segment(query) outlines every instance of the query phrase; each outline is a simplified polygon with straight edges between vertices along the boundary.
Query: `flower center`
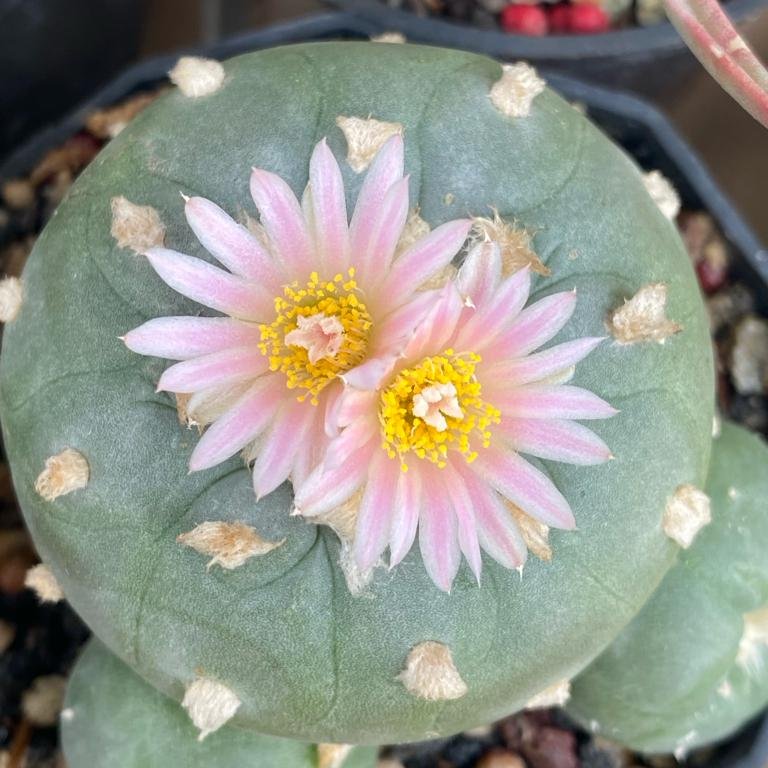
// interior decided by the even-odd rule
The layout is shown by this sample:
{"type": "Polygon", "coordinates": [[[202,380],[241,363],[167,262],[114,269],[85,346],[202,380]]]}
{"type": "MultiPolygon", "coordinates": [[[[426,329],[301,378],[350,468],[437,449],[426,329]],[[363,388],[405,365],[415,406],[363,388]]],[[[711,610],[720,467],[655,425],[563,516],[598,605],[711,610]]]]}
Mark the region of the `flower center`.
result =
{"type": "Polygon", "coordinates": [[[445,459],[449,450],[457,450],[470,464],[477,456],[476,446],[489,447],[491,435],[488,427],[500,421],[500,411],[481,398],[481,386],[475,376],[475,368],[481,357],[473,353],[458,355],[447,349],[443,355],[427,357],[418,364],[400,372],[394,380],[381,394],[379,414],[384,449],[391,458],[400,457],[403,471],[408,470],[404,455],[412,451],[419,459],[427,459],[441,468],[446,466],[445,459]]]}
{"type": "Polygon", "coordinates": [[[372,322],[366,306],[358,298],[359,291],[354,276],[354,269],[350,269],[346,277],[339,273],[331,281],[321,281],[314,271],[305,286],[294,283],[283,288],[283,295],[274,299],[276,319],[270,324],[262,324],[260,349],[264,355],[269,356],[270,370],[285,372],[287,388],[305,390],[297,396],[301,402],[309,396],[312,403],[317,404],[317,396],[327,384],[337,376],[361,363],[364,358],[372,322]]]}

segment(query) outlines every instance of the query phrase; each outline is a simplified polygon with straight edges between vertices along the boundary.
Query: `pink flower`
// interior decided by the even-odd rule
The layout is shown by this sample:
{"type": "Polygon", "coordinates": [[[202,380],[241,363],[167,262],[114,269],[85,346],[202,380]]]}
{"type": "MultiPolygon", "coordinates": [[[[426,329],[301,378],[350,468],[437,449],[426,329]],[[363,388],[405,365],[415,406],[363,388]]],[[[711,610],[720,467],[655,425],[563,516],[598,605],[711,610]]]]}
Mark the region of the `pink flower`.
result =
{"type": "Polygon", "coordinates": [[[449,592],[463,554],[479,581],[481,570],[481,549],[507,568],[521,567],[527,551],[507,504],[511,503],[548,526],[570,530],[576,524],[569,504],[547,475],[520,455],[584,465],[606,462],[612,455],[602,440],[576,420],[608,418],[617,411],[590,391],[563,383],[574,366],[596,347],[601,338],[582,338],[535,351],[555,337],[573,315],[576,292],[556,293],[525,307],[531,285],[527,268],[502,280],[499,246],[485,241],[469,252],[455,283],[450,283],[400,353],[365,362],[344,375],[347,389],[332,413],[342,431],[330,444],[325,459],[297,490],[296,509],[305,516],[323,515],[352,499],[360,498],[353,549],[357,567],[364,573],[374,566],[388,546],[392,568],[408,553],[418,531],[423,562],[436,585],[449,592]]]}
{"type": "Polygon", "coordinates": [[[348,224],[343,181],[338,164],[324,139],[316,146],[310,160],[309,182],[301,204],[283,179],[265,170],[253,169],[250,190],[260,214],[264,237],[254,236],[212,202],[196,196],[185,201],[186,219],[201,244],[227,269],[162,247],[146,252],[151,266],[171,288],[226,317],[168,317],[153,319],[127,334],[124,342],[134,352],[180,361],[165,370],[157,389],[190,395],[186,410],[199,425],[209,424],[188,462],[192,472],[213,467],[244,449],[247,458],[255,458],[253,481],[257,497],[269,493],[289,477],[301,482],[319,461],[327,444],[326,416],[343,389],[340,376],[382,352],[382,346],[407,338],[438,293],[419,288],[448,265],[465,241],[472,222],[460,219],[440,226],[401,252],[397,248],[409,214],[408,179],[403,177],[403,140],[395,135],[380,149],[365,178],[351,220],[348,224]]]}

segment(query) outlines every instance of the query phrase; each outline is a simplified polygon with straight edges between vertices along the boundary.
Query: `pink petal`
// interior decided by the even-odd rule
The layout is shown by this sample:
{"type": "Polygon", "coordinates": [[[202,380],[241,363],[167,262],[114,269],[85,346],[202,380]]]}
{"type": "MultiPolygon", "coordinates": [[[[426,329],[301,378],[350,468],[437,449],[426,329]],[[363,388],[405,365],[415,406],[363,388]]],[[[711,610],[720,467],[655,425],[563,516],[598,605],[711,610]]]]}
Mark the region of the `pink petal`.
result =
{"type": "Polygon", "coordinates": [[[510,569],[521,567],[527,558],[527,547],[509,510],[504,505],[499,496],[486,485],[480,481],[471,466],[464,464],[455,467],[463,477],[474,506],[478,536],[482,548],[492,557],[503,566],[510,569]]]}
{"type": "Polygon", "coordinates": [[[281,399],[287,395],[283,377],[276,375],[260,377],[245,393],[240,399],[206,430],[194,450],[189,463],[190,471],[198,471],[210,468],[228,459],[257,437],[267,426],[272,419],[281,399]]]}
{"type": "Polygon", "coordinates": [[[382,451],[378,451],[369,468],[369,478],[364,491],[356,523],[355,536],[353,548],[356,562],[360,571],[366,571],[373,567],[386,547],[395,505],[398,476],[401,472],[399,461],[390,458],[382,451]]]}
{"type": "Polygon", "coordinates": [[[602,440],[588,428],[575,422],[552,419],[522,419],[504,418],[498,429],[509,441],[514,450],[541,458],[578,465],[590,465],[603,463],[611,458],[611,452],[602,440]]]}
{"type": "Polygon", "coordinates": [[[319,395],[318,404],[315,408],[317,414],[303,443],[298,445],[297,454],[291,476],[294,489],[301,487],[306,481],[311,473],[320,462],[331,439],[326,435],[322,415],[327,409],[329,404],[341,388],[340,381],[338,387],[332,384],[325,388],[319,395]]]}
{"type": "Polygon", "coordinates": [[[527,307],[506,330],[494,347],[494,355],[503,358],[521,357],[538,348],[550,340],[561,330],[571,317],[575,308],[576,298],[575,290],[550,295],[527,307]]]}
{"type": "Polygon", "coordinates": [[[396,501],[394,506],[389,536],[390,556],[389,569],[395,567],[408,553],[415,539],[422,502],[420,478],[417,471],[401,472],[398,477],[397,494],[396,501]]]}
{"type": "Polygon", "coordinates": [[[575,365],[583,359],[604,339],[600,337],[587,337],[563,343],[546,350],[513,360],[504,360],[498,363],[492,363],[487,370],[499,381],[503,381],[506,386],[517,386],[541,380],[559,373],[575,365]]]}
{"type": "Polygon", "coordinates": [[[479,584],[482,567],[482,562],[472,498],[471,498],[461,475],[457,473],[453,461],[442,472],[442,478],[456,516],[459,546],[467,561],[479,584]]]}
{"type": "Polygon", "coordinates": [[[384,197],[375,219],[371,224],[368,239],[359,250],[352,251],[355,264],[362,282],[367,283],[378,278],[382,274],[388,274],[397,244],[405,225],[408,214],[409,179],[406,177],[393,184],[384,197]]]}
{"type": "Polygon", "coordinates": [[[332,274],[342,271],[348,266],[348,226],[343,179],[338,164],[324,138],[315,147],[310,162],[310,178],[311,200],[313,211],[313,225],[316,246],[321,263],[332,274]]]}
{"type": "Polygon", "coordinates": [[[408,358],[419,358],[424,356],[443,352],[456,330],[457,324],[464,308],[464,303],[453,282],[449,282],[440,292],[438,299],[419,325],[404,350],[404,356],[408,358]]]}
{"type": "Polygon", "coordinates": [[[619,412],[591,391],[568,385],[531,385],[517,388],[509,388],[502,392],[493,390],[492,401],[504,416],[531,419],[597,419],[608,418],[619,412]]]}
{"type": "Polygon", "coordinates": [[[122,340],[130,350],[139,354],[177,360],[183,360],[219,351],[231,347],[257,345],[261,337],[259,325],[240,322],[229,318],[180,316],[181,317],[163,317],[150,320],[125,335],[122,340]]]}
{"type": "Polygon", "coordinates": [[[457,278],[457,286],[462,296],[471,299],[475,306],[481,306],[491,299],[501,280],[501,256],[499,246],[494,242],[489,241],[479,243],[469,251],[459,271],[457,278]]]}
{"type": "Polygon", "coordinates": [[[320,463],[296,490],[295,507],[301,515],[309,517],[329,512],[348,500],[364,482],[368,473],[370,461],[375,451],[380,449],[379,440],[374,440],[362,448],[346,464],[329,471],[320,463]]]}
{"type": "Polygon", "coordinates": [[[458,252],[465,241],[472,225],[471,220],[456,220],[441,225],[410,247],[397,258],[382,287],[382,298],[385,306],[396,306],[402,302],[402,297],[408,295],[410,289],[415,289],[448,265],[458,252]]]}
{"type": "Polygon", "coordinates": [[[548,525],[558,528],[571,529],[575,527],[575,521],[569,504],[547,476],[515,453],[498,450],[487,449],[481,452],[473,464],[473,468],[500,493],[518,506],[528,514],[548,525]]]}
{"type": "Polygon", "coordinates": [[[191,393],[211,387],[228,385],[251,378],[256,378],[267,371],[269,367],[269,359],[254,347],[238,347],[216,352],[172,365],[164,371],[157,386],[157,391],[167,391],[183,393],[191,393]]]}
{"type": "MultiPolygon", "coordinates": [[[[418,469],[422,474],[424,485],[422,493],[423,505],[421,511],[419,530],[419,544],[425,568],[435,584],[443,591],[449,592],[459,567],[461,555],[458,540],[455,516],[439,478],[434,474],[441,471],[426,466],[426,462],[422,462],[418,469]]],[[[415,466],[408,471],[417,471],[415,466]]]]}
{"type": "Polygon", "coordinates": [[[214,203],[202,197],[191,197],[185,203],[185,214],[188,222],[200,243],[221,263],[229,270],[247,279],[261,283],[275,294],[284,281],[284,277],[268,253],[255,237],[244,227],[236,222],[214,203]]]}
{"type": "Polygon", "coordinates": [[[330,425],[330,434],[336,434],[338,430],[351,424],[358,419],[364,418],[367,414],[376,412],[378,395],[374,392],[349,388],[344,388],[340,393],[333,406],[327,409],[326,424],[330,425]]]}
{"type": "Polygon", "coordinates": [[[374,335],[370,343],[369,355],[376,355],[388,349],[399,347],[401,343],[410,337],[440,296],[440,291],[435,290],[417,292],[415,296],[407,303],[388,314],[379,322],[374,321],[373,331],[374,335]]]}
{"type": "Polygon", "coordinates": [[[361,417],[343,429],[341,433],[331,441],[327,449],[324,460],[324,467],[329,470],[336,468],[349,459],[359,449],[370,441],[378,431],[378,421],[376,417],[376,409],[361,417]]]}
{"type": "Polygon", "coordinates": [[[404,159],[404,146],[402,136],[396,135],[389,138],[376,155],[368,170],[360,191],[350,225],[350,250],[355,264],[361,255],[366,266],[369,260],[368,256],[381,220],[381,212],[387,192],[403,177],[404,159]]]}
{"type": "Polygon", "coordinates": [[[511,324],[519,314],[528,298],[530,290],[530,271],[524,267],[503,281],[490,300],[476,305],[477,309],[463,325],[457,336],[455,347],[459,350],[480,350],[492,344],[500,333],[511,324]]]}
{"type": "Polygon", "coordinates": [[[253,468],[253,484],[257,499],[264,497],[275,489],[288,478],[300,447],[307,438],[317,416],[316,407],[307,402],[300,402],[296,399],[291,398],[282,405],[269,430],[259,446],[259,454],[253,468]]]}
{"type": "Polygon", "coordinates": [[[203,305],[241,319],[255,321],[264,320],[273,314],[273,297],[261,286],[247,282],[202,260],[164,248],[154,248],[145,253],[151,265],[166,284],[183,295],[203,305]]]}
{"type": "Polygon", "coordinates": [[[370,358],[361,364],[340,375],[345,385],[359,390],[376,391],[383,381],[393,369],[397,359],[394,355],[370,358]]]}
{"type": "Polygon", "coordinates": [[[250,187],[252,196],[260,214],[261,222],[276,252],[283,261],[287,274],[301,281],[306,281],[311,273],[318,265],[314,258],[312,244],[300,206],[294,193],[285,181],[275,174],[259,169],[254,169],[251,176],[250,187]]]}

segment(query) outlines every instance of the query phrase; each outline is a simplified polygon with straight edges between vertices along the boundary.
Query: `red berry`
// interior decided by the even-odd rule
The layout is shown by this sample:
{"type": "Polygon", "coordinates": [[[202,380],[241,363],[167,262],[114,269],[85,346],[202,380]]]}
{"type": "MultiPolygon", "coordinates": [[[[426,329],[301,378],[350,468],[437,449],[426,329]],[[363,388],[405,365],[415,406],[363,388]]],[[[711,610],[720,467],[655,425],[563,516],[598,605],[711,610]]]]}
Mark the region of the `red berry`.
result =
{"type": "Polygon", "coordinates": [[[563,3],[560,3],[549,7],[549,12],[548,16],[550,31],[557,33],[561,33],[570,31],[571,23],[571,6],[563,3]]]}
{"type": "Polygon", "coordinates": [[[570,32],[578,34],[585,34],[605,32],[610,28],[610,18],[603,8],[591,2],[573,4],[570,9],[570,32]]]}
{"type": "Polygon", "coordinates": [[[536,36],[542,36],[548,33],[548,22],[546,13],[542,8],[536,5],[519,4],[511,3],[502,10],[500,16],[500,23],[505,32],[536,36]]]}
{"type": "Polygon", "coordinates": [[[727,274],[727,265],[714,262],[703,258],[696,265],[696,270],[701,288],[706,294],[710,294],[714,293],[722,287],[726,280],[727,274]]]}

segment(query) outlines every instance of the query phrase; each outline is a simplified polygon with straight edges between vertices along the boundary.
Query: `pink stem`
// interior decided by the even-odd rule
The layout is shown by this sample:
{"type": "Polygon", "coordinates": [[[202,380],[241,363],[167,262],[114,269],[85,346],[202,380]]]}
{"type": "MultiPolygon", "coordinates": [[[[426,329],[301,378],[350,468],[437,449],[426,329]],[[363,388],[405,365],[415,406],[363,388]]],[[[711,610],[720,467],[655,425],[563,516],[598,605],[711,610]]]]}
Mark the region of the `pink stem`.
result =
{"type": "Polygon", "coordinates": [[[668,16],[699,60],[724,89],[764,126],[768,127],[768,72],[735,29],[730,20],[715,0],[664,0],[668,16]]]}

